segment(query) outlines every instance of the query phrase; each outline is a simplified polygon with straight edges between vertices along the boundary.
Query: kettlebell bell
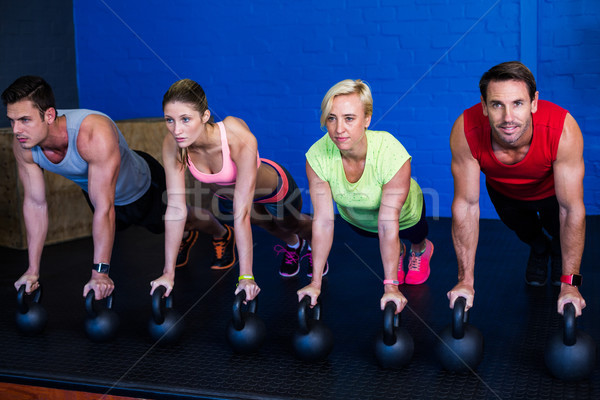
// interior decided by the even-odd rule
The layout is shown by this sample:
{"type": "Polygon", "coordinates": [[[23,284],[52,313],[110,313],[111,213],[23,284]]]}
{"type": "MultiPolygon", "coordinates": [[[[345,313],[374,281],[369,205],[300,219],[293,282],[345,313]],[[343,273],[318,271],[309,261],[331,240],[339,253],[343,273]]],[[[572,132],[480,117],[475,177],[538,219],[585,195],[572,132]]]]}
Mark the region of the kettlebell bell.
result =
{"type": "Polygon", "coordinates": [[[159,286],[154,291],[152,297],[152,316],[149,321],[148,327],[151,337],[162,344],[170,344],[176,342],[180,337],[183,331],[184,326],[184,322],[181,314],[172,308],[172,294],[168,297],[163,297],[166,291],[165,286],[159,286]]]}
{"type": "Polygon", "coordinates": [[[590,375],[596,363],[597,350],[596,345],[592,337],[584,332],[576,330],[575,306],[571,303],[565,304],[563,313],[564,319],[564,328],[554,333],[550,338],[546,345],[545,352],[545,363],[552,375],[561,380],[572,381],[580,380],[584,379],[590,375]]]}
{"type": "Polygon", "coordinates": [[[26,294],[26,285],[22,284],[17,293],[17,301],[16,322],[18,330],[23,334],[30,335],[40,334],[45,328],[47,321],[47,313],[44,307],[40,303],[42,291],[41,285],[33,292],[29,296],[34,298],[29,303],[25,300],[26,294]]]}
{"type": "Polygon", "coordinates": [[[377,361],[382,368],[401,368],[411,361],[414,351],[414,342],[412,337],[405,328],[400,327],[400,314],[395,314],[396,308],[395,302],[390,302],[386,303],[383,314],[383,330],[377,337],[375,343],[375,353],[377,361]]]}
{"type": "Polygon", "coordinates": [[[299,303],[298,311],[297,315],[298,319],[299,328],[295,333],[293,337],[293,346],[297,357],[302,360],[312,362],[323,360],[328,356],[333,347],[333,335],[329,328],[320,320],[321,316],[321,302],[319,300],[312,310],[312,319],[308,315],[311,301],[310,296],[304,296],[299,303]]]}
{"type": "Polygon", "coordinates": [[[444,368],[450,371],[459,372],[466,372],[475,369],[482,360],[484,344],[481,332],[473,326],[468,324],[468,314],[465,310],[467,300],[463,297],[458,297],[454,303],[452,324],[448,326],[440,333],[441,341],[438,346],[438,356],[441,363],[444,368]]]}
{"type": "Polygon", "coordinates": [[[242,305],[246,297],[246,292],[243,290],[236,294],[233,305],[233,315],[227,331],[227,339],[234,351],[241,354],[245,354],[253,352],[259,349],[263,342],[266,334],[266,328],[264,322],[256,315],[257,309],[257,297],[248,302],[248,311],[242,312],[242,305]]]}
{"type": "Polygon", "coordinates": [[[117,314],[112,310],[113,300],[113,294],[109,295],[106,299],[106,307],[99,306],[97,301],[95,301],[95,295],[94,290],[90,290],[87,295],[85,301],[85,305],[87,316],[85,323],[85,330],[87,335],[92,341],[99,342],[106,342],[112,340],[116,335],[119,324],[119,319],[117,314]]]}

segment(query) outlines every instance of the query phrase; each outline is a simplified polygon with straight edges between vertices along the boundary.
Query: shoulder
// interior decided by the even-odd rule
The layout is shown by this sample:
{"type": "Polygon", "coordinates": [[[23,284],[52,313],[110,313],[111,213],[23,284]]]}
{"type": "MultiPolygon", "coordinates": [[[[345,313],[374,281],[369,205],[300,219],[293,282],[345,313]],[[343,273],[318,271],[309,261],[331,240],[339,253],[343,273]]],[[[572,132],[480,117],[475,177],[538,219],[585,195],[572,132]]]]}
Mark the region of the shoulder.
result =
{"type": "Polygon", "coordinates": [[[78,140],[85,140],[98,141],[107,140],[114,141],[117,137],[117,129],[115,123],[108,116],[101,114],[88,114],[82,121],[79,129],[78,140]]]}
{"type": "MultiPolygon", "coordinates": [[[[256,139],[254,135],[253,135],[245,121],[240,118],[228,116],[221,122],[225,128],[226,133],[228,142],[230,147],[241,144],[249,144],[256,143],[256,139]]],[[[216,129],[219,130],[218,122],[215,126],[216,129]]]]}

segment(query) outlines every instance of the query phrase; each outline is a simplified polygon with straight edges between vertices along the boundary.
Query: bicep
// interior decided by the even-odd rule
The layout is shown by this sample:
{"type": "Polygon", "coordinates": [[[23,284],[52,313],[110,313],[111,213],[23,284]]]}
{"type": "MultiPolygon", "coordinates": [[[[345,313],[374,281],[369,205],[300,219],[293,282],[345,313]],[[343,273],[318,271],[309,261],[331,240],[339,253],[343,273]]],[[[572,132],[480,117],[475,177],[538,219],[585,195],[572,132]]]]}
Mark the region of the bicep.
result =
{"type": "Polygon", "coordinates": [[[392,179],[383,185],[381,201],[379,212],[379,219],[382,220],[389,220],[387,219],[397,220],[400,214],[402,208],[410,190],[411,178],[411,166],[409,161],[407,160],[397,172],[392,179]]]}
{"type": "Polygon", "coordinates": [[[17,164],[19,178],[23,186],[24,192],[24,201],[41,204],[46,202],[45,186],[45,182],[43,170],[34,162],[30,150],[23,150],[17,142],[13,146],[13,151],[17,164]]]}
{"type": "Polygon", "coordinates": [[[464,131],[464,126],[462,114],[455,123],[452,129],[450,140],[450,144],[452,156],[451,165],[451,170],[454,182],[454,200],[467,202],[469,204],[473,204],[478,203],[479,199],[480,171],[481,172],[479,164],[471,153],[464,131]]]}
{"type": "Polygon", "coordinates": [[[329,220],[333,220],[333,202],[331,189],[328,182],[321,179],[314,171],[308,162],[306,162],[306,171],[309,184],[309,192],[314,212],[314,220],[320,220],[324,219],[329,220]]]}

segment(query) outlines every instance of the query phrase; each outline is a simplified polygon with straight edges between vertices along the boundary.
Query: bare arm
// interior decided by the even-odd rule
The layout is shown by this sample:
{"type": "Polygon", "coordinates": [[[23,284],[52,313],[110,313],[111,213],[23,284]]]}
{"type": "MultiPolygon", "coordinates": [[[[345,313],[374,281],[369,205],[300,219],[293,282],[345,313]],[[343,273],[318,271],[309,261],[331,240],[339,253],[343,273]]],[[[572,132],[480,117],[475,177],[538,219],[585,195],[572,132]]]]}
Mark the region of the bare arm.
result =
{"type": "Polygon", "coordinates": [[[311,306],[317,305],[317,299],[320,294],[322,278],[327,259],[332,245],[334,233],[334,221],[333,202],[331,190],[329,184],[318,177],[308,162],[306,162],[306,171],[309,183],[309,190],[314,212],[312,223],[312,241],[313,275],[310,284],[301,289],[297,293],[300,301],[305,295],[311,296],[311,306]]]}
{"type": "MultiPolygon", "coordinates": [[[[408,160],[398,171],[392,179],[383,186],[382,196],[378,219],[378,226],[380,250],[384,271],[385,280],[396,280],[397,276],[400,253],[399,230],[399,217],[403,206],[410,190],[411,178],[411,166],[408,160]]],[[[397,285],[388,284],[383,287],[385,292],[380,302],[381,308],[383,311],[387,302],[392,301],[396,304],[396,313],[400,313],[408,301],[399,290],[397,285]]]]}
{"type": "MultiPolygon", "coordinates": [[[[576,121],[571,115],[567,114],[557,153],[557,158],[553,165],[556,195],[559,205],[560,232],[562,256],[562,275],[578,274],[579,273],[585,238],[585,208],[583,200],[583,179],[585,170],[583,158],[583,139],[581,131],[576,121]]],[[[562,283],[557,305],[558,313],[563,313],[564,304],[572,302],[575,307],[577,316],[581,315],[581,310],[587,306],[577,287],[562,283]]]]}
{"type": "Polygon", "coordinates": [[[165,214],[165,262],[162,276],[151,282],[151,295],[158,286],[163,286],[166,288],[165,297],[169,296],[174,286],[175,268],[178,251],[183,235],[187,216],[186,198],[185,191],[185,171],[182,167],[182,165],[177,159],[178,152],[176,142],[171,134],[167,134],[163,140],[162,155],[165,170],[167,191],[167,208],[165,214]]]}
{"type": "Polygon", "coordinates": [[[27,236],[29,265],[26,271],[15,283],[15,288],[18,290],[21,285],[25,283],[28,294],[39,286],[38,280],[39,278],[41,256],[47,234],[48,224],[48,214],[45,190],[45,182],[42,169],[36,164],[33,161],[31,150],[21,148],[15,136],[13,143],[13,152],[15,156],[17,164],[19,176],[24,188],[23,213],[27,236]]]}
{"type": "Polygon", "coordinates": [[[452,205],[452,236],[458,264],[458,283],[448,294],[451,309],[457,297],[465,297],[467,301],[466,309],[472,308],[474,295],[474,279],[475,257],[479,234],[479,218],[480,214],[479,203],[480,167],[478,163],[472,156],[465,136],[463,116],[461,115],[456,121],[451,131],[450,143],[452,154],[451,169],[454,180],[454,197],[452,205]]]}
{"type": "MultiPolygon", "coordinates": [[[[90,115],[82,122],[77,140],[77,147],[81,156],[88,164],[88,194],[94,209],[92,233],[94,245],[93,263],[110,263],[115,231],[115,211],[114,204],[116,184],[120,166],[120,154],[118,144],[118,134],[115,126],[108,118],[98,115],[90,115]]],[[[90,289],[94,289],[96,299],[101,299],[111,294],[114,288],[114,284],[107,274],[102,274],[92,270],[92,278],[84,288],[83,296],[85,297],[90,289]]]]}
{"type": "MultiPolygon", "coordinates": [[[[223,121],[226,127],[232,159],[237,166],[237,174],[233,202],[234,225],[239,261],[239,274],[253,276],[253,243],[251,225],[251,212],[253,205],[254,195],[258,170],[257,165],[258,152],[256,139],[243,120],[229,116],[223,121]]],[[[236,293],[242,290],[246,291],[247,300],[252,300],[260,290],[255,281],[245,279],[237,288],[236,293]]]]}

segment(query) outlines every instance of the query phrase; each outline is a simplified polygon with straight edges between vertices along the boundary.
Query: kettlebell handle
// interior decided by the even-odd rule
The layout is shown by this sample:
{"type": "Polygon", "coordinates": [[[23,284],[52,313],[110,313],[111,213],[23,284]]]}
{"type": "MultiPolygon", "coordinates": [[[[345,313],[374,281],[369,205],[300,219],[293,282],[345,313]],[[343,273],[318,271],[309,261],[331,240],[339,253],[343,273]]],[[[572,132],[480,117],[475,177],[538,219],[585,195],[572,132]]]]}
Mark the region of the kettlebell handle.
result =
{"type": "MultiPolygon", "coordinates": [[[[310,296],[305,295],[299,302],[298,315],[298,321],[300,330],[303,334],[307,334],[310,330],[308,324],[308,311],[310,307],[311,300],[310,296]]],[[[317,303],[313,308],[313,320],[320,320],[321,312],[321,305],[320,298],[318,298],[317,303]]]]}
{"type": "Polygon", "coordinates": [[[158,286],[154,291],[152,297],[152,314],[154,322],[158,325],[164,324],[165,316],[165,308],[169,309],[172,308],[172,296],[163,297],[166,292],[166,288],[163,286],[158,286]]]}
{"type": "Polygon", "coordinates": [[[563,341],[566,346],[573,346],[576,342],[576,326],[575,319],[576,321],[575,312],[576,314],[575,307],[572,303],[568,303],[564,305],[563,313],[564,321],[564,330],[563,341]]]}
{"type": "Polygon", "coordinates": [[[389,346],[393,346],[396,342],[397,338],[396,337],[395,330],[399,327],[400,321],[400,314],[395,314],[396,309],[396,305],[393,301],[388,301],[385,306],[383,316],[383,341],[385,345],[389,346]]]}
{"type": "MultiPolygon", "coordinates": [[[[233,308],[233,325],[235,329],[239,331],[243,329],[245,325],[245,321],[243,319],[241,310],[243,302],[246,298],[246,294],[245,290],[241,290],[241,291],[237,293],[234,299],[233,308]]],[[[248,306],[248,312],[255,314],[257,309],[258,296],[251,301],[247,302],[248,306]]]]}
{"type": "MultiPolygon", "coordinates": [[[[29,311],[29,307],[25,301],[26,291],[25,293],[26,285],[22,284],[19,288],[17,295],[17,304],[19,312],[23,314],[27,313],[29,311]]],[[[38,303],[40,302],[42,291],[40,284],[37,289],[29,295],[33,296],[33,302],[38,303]]]]}
{"type": "MultiPolygon", "coordinates": [[[[85,307],[88,314],[91,318],[97,318],[98,312],[96,307],[95,296],[95,292],[92,288],[86,296],[85,303],[85,307]]],[[[111,293],[106,299],[106,309],[112,309],[113,299],[113,294],[111,293]]]]}
{"type": "Polygon", "coordinates": [[[461,339],[464,337],[465,325],[468,321],[468,313],[469,312],[465,311],[466,305],[466,299],[463,297],[458,297],[455,301],[453,311],[452,332],[452,336],[456,339],[461,339]]]}

